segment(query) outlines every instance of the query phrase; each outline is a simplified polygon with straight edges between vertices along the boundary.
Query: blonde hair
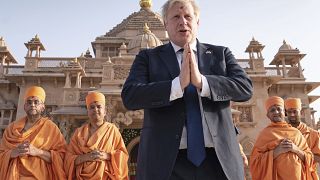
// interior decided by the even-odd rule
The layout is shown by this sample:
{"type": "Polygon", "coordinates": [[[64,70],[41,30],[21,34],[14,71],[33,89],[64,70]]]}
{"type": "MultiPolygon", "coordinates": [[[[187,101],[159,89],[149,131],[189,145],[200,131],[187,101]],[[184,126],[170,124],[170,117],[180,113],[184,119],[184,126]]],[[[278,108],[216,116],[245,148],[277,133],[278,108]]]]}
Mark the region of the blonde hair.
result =
{"type": "Polygon", "coordinates": [[[194,10],[194,15],[196,16],[197,20],[199,19],[200,11],[199,7],[198,6],[195,1],[196,0],[167,0],[167,1],[162,7],[162,17],[165,24],[167,16],[168,11],[173,5],[177,3],[181,3],[181,4],[185,5],[189,3],[191,3],[192,6],[194,10]]]}

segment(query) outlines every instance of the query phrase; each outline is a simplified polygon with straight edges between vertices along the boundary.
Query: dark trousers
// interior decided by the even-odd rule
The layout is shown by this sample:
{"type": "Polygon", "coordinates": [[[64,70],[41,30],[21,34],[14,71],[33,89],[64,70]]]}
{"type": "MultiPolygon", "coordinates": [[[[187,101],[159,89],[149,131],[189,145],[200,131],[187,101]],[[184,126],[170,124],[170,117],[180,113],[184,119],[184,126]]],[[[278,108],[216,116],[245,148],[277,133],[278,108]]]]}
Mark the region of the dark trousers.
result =
{"type": "Polygon", "coordinates": [[[170,180],[227,180],[227,178],[224,173],[219,161],[216,155],[214,148],[206,148],[206,157],[205,159],[199,167],[194,166],[187,158],[187,150],[179,150],[179,151],[175,164],[173,171],[171,175],[170,180]]]}

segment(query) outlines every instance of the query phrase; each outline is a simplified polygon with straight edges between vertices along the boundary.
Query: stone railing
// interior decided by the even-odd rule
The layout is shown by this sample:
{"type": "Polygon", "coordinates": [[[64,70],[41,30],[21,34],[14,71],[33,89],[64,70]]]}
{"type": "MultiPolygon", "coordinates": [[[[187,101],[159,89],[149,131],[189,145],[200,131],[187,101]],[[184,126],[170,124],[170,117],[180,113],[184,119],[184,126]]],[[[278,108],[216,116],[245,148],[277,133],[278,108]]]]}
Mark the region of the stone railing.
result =
{"type": "Polygon", "coordinates": [[[278,75],[283,76],[282,71],[283,70],[278,71],[278,68],[274,67],[267,67],[265,68],[266,72],[266,75],[269,76],[280,76],[278,75]]]}
{"type": "MultiPolygon", "coordinates": [[[[285,70],[286,76],[286,78],[304,78],[303,73],[302,75],[302,71],[301,74],[298,67],[286,67],[286,72],[285,70]]],[[[267,71],[266,75],[269,76],[280,76],[285,77],[283,73],[283,70],[280,66],[279,68],[275,67],[266,67],[266,73],[267,71]]]]}
{"type": "Polygon", "coordinates": [[[13,66],[9,66],[7,72],[8,73],[6,73],[6,69],[5,71],[5,74],[16,74],[23,74],[24,66],[22,65],[11,65],[13,66]]]}
{"type": "Polygon", "coordinates": [[[56,67],[60,67],[59,68],[67,66],[67,65],[70,61],[74,61],[75,58],[54,58],[47,57],[43,58],[39,58],[38,68],[56,67]]]}
{"type": "Polygon", "coordinates": [[[249,60],[247,59],[237,59],[238,64],[244,69],[249,69],[250,67],[249,60]]]}

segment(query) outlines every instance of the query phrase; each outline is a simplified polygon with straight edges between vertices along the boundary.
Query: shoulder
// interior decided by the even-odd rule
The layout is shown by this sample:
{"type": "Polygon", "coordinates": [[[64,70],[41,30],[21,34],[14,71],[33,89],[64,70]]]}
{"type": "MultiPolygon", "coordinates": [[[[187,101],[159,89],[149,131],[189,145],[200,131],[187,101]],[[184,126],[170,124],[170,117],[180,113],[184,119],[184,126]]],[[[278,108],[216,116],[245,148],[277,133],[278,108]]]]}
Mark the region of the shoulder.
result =
{"type": "Polygon", "coordinates": [[[152,55],[159,54],[160,52],[169,50],[171,48],[173,50],[171,45],[172,44],[168,43],[160,46],[154,47],[156,48],[145,49],[141,50],[138,55],[152,55]]]}
{"type": "Polygon", "coordinates": [[[85,123],[79,127],[75,129],[74,134],[74,135],[77,134],[82,134],[82,133],[84,130],[89,128],[89,123],[85,123]]]}
{"type": "Polygon", "coordinates": [[[51,119],[45,118],[44,118],[40,121],[43,121],[43,125],[42,128],[45,128],[45,131],[57,133],[61,134],[61,132],[59,128],[56,123],[54,123],[51,119]]]}
{"type": "Polygon", "coordinates": [[[114,130],[119,131],[118,127],[113,123],[107,122],[105,122],[108,129],[109,128],[111,130],[116,131],[114,130]]]}
{"type": "Polygon", "coordinates": [[[58,127],[52,120],[47,118],[43,118],[42,120],[46,126],[48,126],[58,128],[58,127]]]}
{"type": "Polygon", "coordinates": [[[200,43],[199,41],[199,46],[202,47],[204,47],[206,49],[210,49],[214,51],[215,52],[229,52],[230,50],[228,47],[219,45],[215,45],[207,43],[200,43]]]}
{"type": "Polygon", "coordinates": [[[26,121],[26,117],[23,117],[10,123],[5,129],[5,131],[10,131],[18,129],[18,131],[22,130],[24,127],[26,121]]]}

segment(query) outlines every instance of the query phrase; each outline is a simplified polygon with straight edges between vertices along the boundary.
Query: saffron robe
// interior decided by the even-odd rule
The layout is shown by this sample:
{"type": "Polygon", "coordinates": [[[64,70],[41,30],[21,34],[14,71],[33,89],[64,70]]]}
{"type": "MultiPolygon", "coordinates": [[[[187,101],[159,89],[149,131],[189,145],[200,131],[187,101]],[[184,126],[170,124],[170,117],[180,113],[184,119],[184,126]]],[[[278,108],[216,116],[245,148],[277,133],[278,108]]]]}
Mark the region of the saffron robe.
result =
{"type": "Polygon", "coordinates": [[[65,179],[66,177],[63,167],[63,161],[66,149],[66,143],[64,138],[59,129],[52,121],[47,118],[42,118],[35,123],[31,128],[24,132],[22,131],[26,123],[26,117],[24,117],[19,120],[12,122],[5,130],[0,146],[0,177],[7,180],[36,179],[45,179],[58,180],[65,179]],[[29,141],[32,145],[39,149],[44,150],[50,152],[51,156],[51,163],[48,163],[44,160],[39,157],[27,155],[14,158],[10,159],[10,157],[12,150],[25,141],[29,141]]]}
{"type": "MultiPolygon", "coordinates": [[[[309,127],[304,123],[300,122],[299,126],[296,128],[300,131],[307,141],[307,143],[309,147],[310,148],[312,153],[316,155],[320,155],[320,133],[317,131],[309,127]]],[[[312,168],[313,168],[312,173],[313,180],[318,180],[319,178],[317,174],[317,162],[314,161],[312,168]]]]}
{"type": "Polygon", "coordinates": [[[86,124],[76,130],[73,135],[71,139],[67,149],[67,153],[65,161],[65,170],[69,180],[73,179],[75,178],[79,180],[86,179],[106,179],[119,180],[128,179],[128,153],[120,133],[117,127],[110,123],[106,122],[100,127],[89,138],[89,124],[86,124]],[[98,150],[111,154],[111,159],[104,161],[88,161],[75,166],[75,159],[80,155],[88,153],[94,150],[98,150]]]}
{"type": "Polygon", "coordinates": [[[296,180],[310,180],[313,160],[313,155],[307,144],[306,140],[303,136],[300,131],[285,122],[279,122],[275,123],[273,122],[262,130],[257,139],[250,157],[250,169],[253,180],[296,180]],[[304,152],[305,159],[304,163],[298,156],[298,155],[292,152],[282,153],[278,157],[274,159],[273,156],[274,150],[280,143],[285,138],[289,139],[298,147],[304,152]]]}

